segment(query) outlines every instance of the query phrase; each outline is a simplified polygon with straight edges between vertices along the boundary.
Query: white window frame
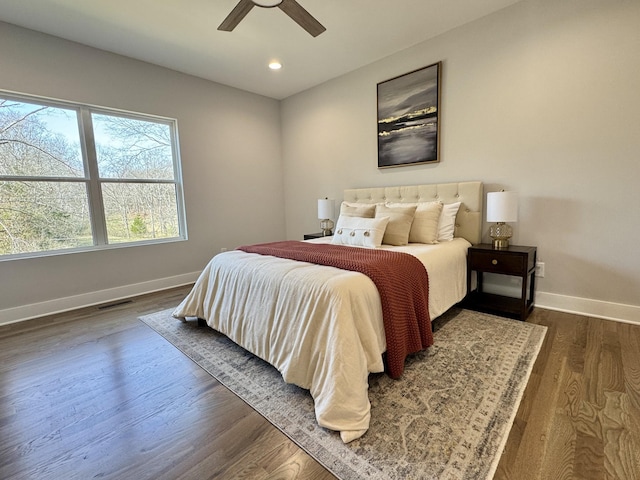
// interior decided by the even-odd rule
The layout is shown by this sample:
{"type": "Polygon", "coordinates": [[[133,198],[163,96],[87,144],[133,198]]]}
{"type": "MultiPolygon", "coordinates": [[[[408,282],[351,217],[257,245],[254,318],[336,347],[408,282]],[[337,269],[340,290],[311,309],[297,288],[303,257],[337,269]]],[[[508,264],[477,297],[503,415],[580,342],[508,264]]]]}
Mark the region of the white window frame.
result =
{"type": "Polygon", "coordinates": [[[0,262],[8,260],[49,256],[99,250],[185,241],[188,239],[182,173],[178,135],[177,119],[110,108],[66,101],[8,91],[0,89],[0,97],[19,102],[34,103],[49,107],[75,110],[78,114],[78,125],[85,177],[16,176],[0,175],[0,181],[58,182],[84,183],[87,190],[88,206],[94,245],[88,246],[12,254],[0,254],[0,262]],[[92,113],[122,117],[167,125],[170,130],[174,179],[134,179],[99,176],[97,156],[92,119],[92,113]],[[175,185],[178,227],[180,234],[176,237],[138,240],[127,242],[109,243],[101,188],[104,183],[157,184],[175,185]]]}

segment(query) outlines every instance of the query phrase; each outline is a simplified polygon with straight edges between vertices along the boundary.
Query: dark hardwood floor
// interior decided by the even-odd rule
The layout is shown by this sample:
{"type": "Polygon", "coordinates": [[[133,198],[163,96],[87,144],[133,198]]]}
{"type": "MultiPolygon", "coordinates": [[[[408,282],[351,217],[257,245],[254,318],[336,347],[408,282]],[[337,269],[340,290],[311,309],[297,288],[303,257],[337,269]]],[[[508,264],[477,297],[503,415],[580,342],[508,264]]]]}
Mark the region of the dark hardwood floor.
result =
{"type": "MultiPolygon", "coordinates": [[[[187,287],[136,298],[130,303],[106,309],[93,308],[0,327],[0,479],[228,479],[328,479],[334,477],[275,428],[136,317],[176,305],[188,291],[187,287]]],[[[517,415],[495,478],[500,479],[640,479],[640,326],[606,321],[537,309],[528,320],[550,327],[517,415]]]]}

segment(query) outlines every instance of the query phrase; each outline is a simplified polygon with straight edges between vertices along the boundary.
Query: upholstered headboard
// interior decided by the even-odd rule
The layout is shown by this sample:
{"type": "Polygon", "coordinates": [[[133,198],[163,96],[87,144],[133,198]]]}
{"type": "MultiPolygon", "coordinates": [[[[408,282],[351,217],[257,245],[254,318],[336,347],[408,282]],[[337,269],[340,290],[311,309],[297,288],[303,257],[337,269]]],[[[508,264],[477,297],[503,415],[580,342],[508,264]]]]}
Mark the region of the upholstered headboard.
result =
{"type": "Polygon", "coordinates": [[[395,202],[406,203],[439,201],[445,204],[458,202],[462,202],[456,218],[456,222],[454,234],[457,237],[463,237],[473,244],[481,243],[482,233],[483,193],[483,185],[480,181],[467,182],[387,187],[378,187],[355,189],[348,189],[344,191],[344,200],[349,202],[366,203],[395,202]]]}

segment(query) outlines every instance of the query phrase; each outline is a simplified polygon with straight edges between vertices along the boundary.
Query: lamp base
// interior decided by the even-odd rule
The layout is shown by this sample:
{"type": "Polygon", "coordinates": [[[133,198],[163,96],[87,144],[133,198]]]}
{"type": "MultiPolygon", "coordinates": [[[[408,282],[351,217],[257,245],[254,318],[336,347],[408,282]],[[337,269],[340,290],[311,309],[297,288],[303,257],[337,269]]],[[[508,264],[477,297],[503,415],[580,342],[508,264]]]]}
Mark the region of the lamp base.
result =
{"type": "Polygon", "coordinates": [[[496,238],[492,240],[492,245],[494,249],[505,249],[509,247],[509,239],[502,239],[496,238]]]}
{"type": "Polygon", "coordinates": [[[334,235],[332,231],[334,226],[334,222],[330,219],[322,219],[320,223],[322,234],[322,236],[329,236],[334,235]]]}
{"type": "Polygon", "coordinates": [[[490,236],[493,240],[492,245],[494,249],[505,249],[509,247],[509,240],[512,236],[512,228],[508,225],[503,222],[498,222],[497,224],[490,227],[490,236]]]}

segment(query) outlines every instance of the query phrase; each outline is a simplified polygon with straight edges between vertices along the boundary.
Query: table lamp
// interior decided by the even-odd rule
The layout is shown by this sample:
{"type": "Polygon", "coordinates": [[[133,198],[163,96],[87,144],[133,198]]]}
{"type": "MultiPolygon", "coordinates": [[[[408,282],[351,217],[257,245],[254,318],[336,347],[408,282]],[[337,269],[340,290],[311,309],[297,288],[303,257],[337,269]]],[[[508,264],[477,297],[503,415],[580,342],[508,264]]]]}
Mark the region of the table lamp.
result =
{"type": "Polygon", "coordinates": [[[332,229],[334,228],[334,223],[331,218],[333,217],[334,213],[334,200],[326,198],[324,199],[318,199],[318,217],[321,221],[320,224],[323,236],[329,236],[333,235],[332,229]]]}
{"type": "Polygon", "coordinates": [[[487,222],[497,222],[490,227],[490,236],[493,240],[492,244],[495,249],[509,248],[509,240],[512,236],[512,227],[505,222],[513,222],[517,221],[518,213],[518,204],[517,193],[505,190],[498,192],[492,192],[487,194],[487,222]]]}

